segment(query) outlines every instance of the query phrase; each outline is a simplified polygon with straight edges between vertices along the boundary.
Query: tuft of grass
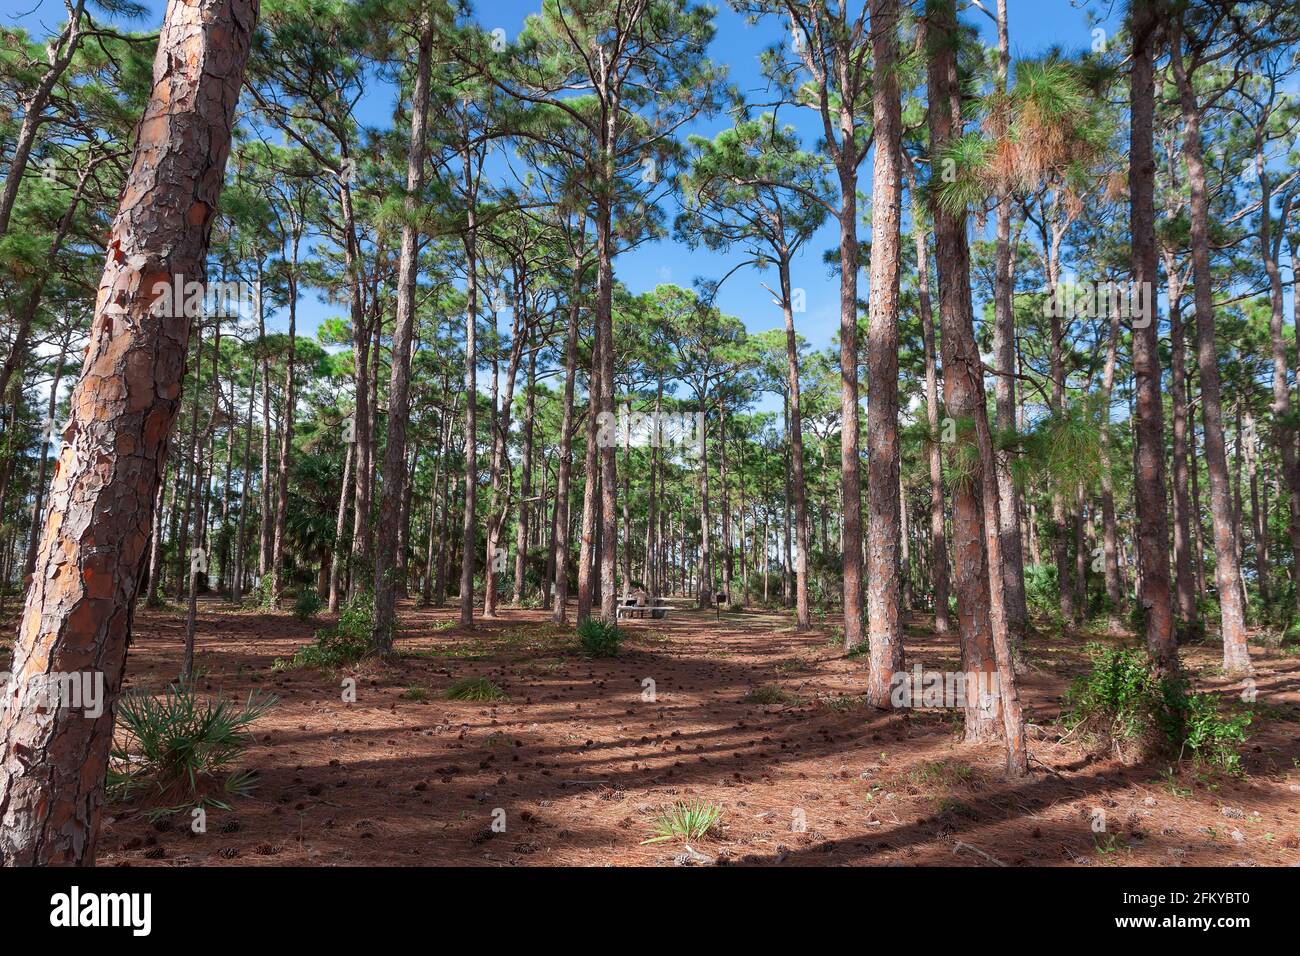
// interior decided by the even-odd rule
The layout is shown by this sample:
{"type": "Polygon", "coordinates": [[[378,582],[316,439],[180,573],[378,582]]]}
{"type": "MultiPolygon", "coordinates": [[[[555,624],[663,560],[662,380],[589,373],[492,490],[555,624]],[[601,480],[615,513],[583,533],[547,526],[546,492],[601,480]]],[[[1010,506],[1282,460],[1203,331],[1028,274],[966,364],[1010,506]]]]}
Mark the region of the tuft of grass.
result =
{"type": "Polygon", "coordinates": [[[651,844],[673,840],[699,840],[710,834],[719,824],[723,814],[722,808],[718,805],[701,801],[679,801],[671,807],[662,809],[655,819],[652,836],[642,841],[642,845],[651,844]]]}
{"type": "Polygon", "coordinates": [[[818,704],[828,710],[841,714],[850,712],[865,704],[865,696],[857,695],[841,695],[834,697],[823,697],[818,699],[818,704]]]}
{"type": "Polygon", "coordinates": [[[919,785],[965,786],[971,782],[974,772],[972,767],[964,762],[946,758],[938,760],[922,762],[909,773],[913,781],[919,785]]]}
{"type": "Polygon", "coordinates": [[[942,814],[948,814],[974,820],[979,818],[979,812],[968,803],[952,797],[943,797],[938,804],[938,811],[942,814]]]}
{"type": "Polygon", "coordinates": [[[1162,774],[1163,784],[1166,790],[1173,796],[1183,798],[1191,796],[1194,791],[1190,788],[1179,785],[1177,773],[1173,767],[1168,767],[1162,774]]]}
{"type": "Polygon", "coordinates": [[[1105,856],[1130,851],[1131,848],[1125,839],[1119,834],[1108,834],[1104,835],[1094,835],[1094,844],[1097,851],[1100,855],[1105,856]]]}
{"type": "Polygon", "coordinates": [[[461,678],[452,684],[445,693],[445,699],[478,702],[504,700],[509,696],[499,687],[485,677],[461,678]]]}
{"type": "Polygon", "coordinates": [[[436,647],[404,651],[403,657],[428,660],[450,659],[470,661],[478,661],[490,659],[494,656],[486,643],[481,640],[443,647],[436,647]]]}
{"type": "Polygon", "coordinates": [[[564,660],[554,659],[543,659],[545,660],[532,661],[522,666],[520,670],[524,673],[535,675],[554,673],[564,668],[565,664],[564,660]]]}
{"type": "Polygon", "coordinates": [[[427,689],[420,686],[414,685],[409,687],[399,695],[400,699],[409,701],[422,702],[428,699],[429,693],[427,689]]]}
{"type": "Polygon", "coordinates": [[[1192,752],[1197,760],[1232,775],[1242,775],[1241,758],[1236,746],[1246,740],[1246,727],[1254,720],[1250,712],[1226,716],[1220,714],[1213,695],[1201,693],[1184,695],[1177,699],[1182,736],[1180,753],[1192,752]]]}
{"type": "Polygon", "coordinates": [[[799,698],[775,684],[764,684],[753,688],[741,701],[745,703],[766,705],[777,704],[793,704],[799,702],[799,698]]]}

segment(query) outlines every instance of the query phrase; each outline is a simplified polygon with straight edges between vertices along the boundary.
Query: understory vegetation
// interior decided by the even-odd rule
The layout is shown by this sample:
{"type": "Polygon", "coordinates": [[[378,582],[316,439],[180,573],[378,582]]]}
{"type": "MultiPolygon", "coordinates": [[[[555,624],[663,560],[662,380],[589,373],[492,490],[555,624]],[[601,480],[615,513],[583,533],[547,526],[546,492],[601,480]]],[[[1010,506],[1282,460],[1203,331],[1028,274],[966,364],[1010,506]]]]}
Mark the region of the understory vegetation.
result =
{"type": "Polygon", "coordinates": [[[110,798],[142,803],[151,815],[161,816],[206,806],[229,810],[233,798],[250,796],[258,785],[255,772],[234,767],[250,742],[250,727],[278,703],[274,696],[249,697],[243,705],[225,699],[205,700],[191,687],[170,684],[160,695],[141,690],[127,694],[117,704],[117,718],[120,739],[113,748],[107,786],[110,798]]]}
{"type": "Polygon", "coordinates": [[[1063,719],[1071,733],[1079,733],[1115,750],[1122,759],[1132,762],[1160,755],[1181,759],[1187,757],[1228,773],[1241,773],[1239,747],[1253,718],[1248,707],[1235,713],[1224,713],[1217,695],[1190,692],[1185,676],[1157,674],[1143,651],[1094,643],[1087,646],[1092,669],[1076,678],[1067,694],[1063,719]]]}

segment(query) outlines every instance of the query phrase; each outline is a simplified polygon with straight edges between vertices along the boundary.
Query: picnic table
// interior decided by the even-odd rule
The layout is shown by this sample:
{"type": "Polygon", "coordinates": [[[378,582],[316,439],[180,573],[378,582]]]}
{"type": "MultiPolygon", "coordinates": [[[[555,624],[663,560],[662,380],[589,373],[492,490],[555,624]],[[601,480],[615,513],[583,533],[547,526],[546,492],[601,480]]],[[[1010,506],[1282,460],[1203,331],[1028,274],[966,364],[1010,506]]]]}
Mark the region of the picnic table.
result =
{"type": "Polygon", "coordinates": [[[617,606],[616,617],[620,619],[626,617],[661,619],[665,618],[670,610],[671,606],[657,598],[642,595],[637,597],[629,597],[617,606]]]}

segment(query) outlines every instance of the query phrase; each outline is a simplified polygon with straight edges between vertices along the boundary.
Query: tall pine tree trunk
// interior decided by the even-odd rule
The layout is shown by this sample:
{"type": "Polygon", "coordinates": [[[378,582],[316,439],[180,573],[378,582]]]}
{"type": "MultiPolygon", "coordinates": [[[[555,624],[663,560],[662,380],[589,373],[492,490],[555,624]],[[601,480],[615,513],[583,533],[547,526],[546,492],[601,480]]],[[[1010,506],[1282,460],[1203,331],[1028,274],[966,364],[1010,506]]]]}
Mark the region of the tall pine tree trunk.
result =
{"type": "MultiPolygon", "coordinates": [[[[969,441],[968,423],[983,411],[979,356],[967,354],[966,347],[973,326],[965,213],[954,215],[938,207],[934,211],[935,256],[939,282],[942,356],[944,372],[944,398],[947,415],[960,424],[962,441],[969,441]]],[[[989,679],[997,672],[990,614],[990,577],[984,537],[984,516],[978,480],[957,482],[952,489],[954,574],[963,672],[970,678],[989,679]]],[[[932,150],[939,151],[960,134],[960,112],[955,106],[957,85],[955,12],[949,0],[929,0],[926,11],[929,54],[929,120],[932,150]]],[[[964,703],[965,737],[969,742],[997,737],[1000,725],[1000,707],[969,698],[964,703]]]]}
{"type": "Polygon", "coordinates": [[[928,431],[927,452],[929,470],[931,559],[930,568],[936,632],[945,634],[951,630],[949,568],[940,437],[937,348],[929,285],[928,245],[925,231],[918,226],[914,228],[918,268],[918,308],[920,313],[925,357],[925,389],[928,431]]]}
{"type": "MultiPolygon", "coordinates": [[[[1012,432],[1016,425],[1016,355],[1013,298],[1014,267],[1011,243],[1011,197],[1003,194],[997,201],[994,288],[995,315],[992,346],[997,374],[995,385],[996,424],[1000,432],[1012,432]]],[[[1020,494],[1011,473],[1009,454],[999,454],[997,479],[999,492],[1002,548],[1005,563],[1003,574],[1007,605],[1008,626],[1014,643],[1020,644],[1028,625],[1028,613],[1024,582],[1024,561],[1021,543],[1021,509],[1020,494]]],[[[998,0],[996,14],[999,43],[997,86],[1000,93],[1006,93],[1010,58],[1006,0],[998,0]]]]}
{"type": "Polygon", "coordinates": [[[1187,399],[1186,353],[1185,334],[1180,302],[1181,285],[1171,256],[1166,256],[1169,307],[1172,428],[1172,478],[1174,568],[1177,611],[1180,620],[1189,624],[1199,618],[1196,597],[1197,588],[1192,552],[1193,539],[1188,467],[1189,435],[1189,413],[1187,399]]]}
{"type": "Polygon", "coordinates": [[[1152,304],[1152,313],[1134,324],[1132,344],[1135,385],[1135,474],[1134,491],[1137,515],[1137,547],[1140,584],[1139,600],[1145,613],[1147,648],[1158,669],[1165,672],[1177,671],[1178,663],[1173,624],[1169,576],[1169,539],[1167,523],[1162,392],[1154,292],[1158,278],[1154,197],[1155,169],[1152,131],[1155,100],[1154,77],[1154,47],[1158,25],[1154,10],[1146,4],[1134,4],[1129,27],[1134,42],[1130,70],[1130,145],[1129,168],[1131,253],[1133,281],[1152,293],[1144,299],[1152,304]]]}
{"type": "Polygon", "coordinates": [[[234,566],[231,585],[231,601],[237,606],[242,605],[245,563],[245,533],[249,503],[249,483],[251,463],[251,448],[256,390],[256,365],[251,370],[248,403],[247,423],[244,436],[244,447],[242,457],[239,513],[233,546],[234,556],[234,566]]]}
{"type": "Polygon", "coordinates": [[[522,452],[519,513],[516,532],[516,559],[512,603],[517,606],[521,605],[525,596],[525,580],[532,512],[532,479],[534,444],[534,423],[536,403],[536,367],[538,350],[530,347],[529,352],[525,405],[524,436],[522,452]]]}
{"type": "MultiPolygon", "coordinates": [[[[473,609],[474,605],[473,587],[476,546],[477,453],[477,273],[476,269],[477,241],[475,209],[472,201],[468,210],[468,229],[465,241],[467,256],[466,362],[465,375],[466,408],[465,421],[464,450],[465,470],[463,492],[462,530],[462,560],[459,602],[459,622],[467,628],[474,625],[473,609]]],[[[466,179],[471,179],[467,160],[466,179]]]]}
{"type": "MultiPolygon", "coordinates": [[[[800,387],[798,347],[793,318],[790,266],[788,255],[780,259],[780,287],[784,320],[787,367],[787,429],[791,462],[791,474],[787,483],[793,493],[794,515],[794,572],[796,621],[795,626],[796,632],[808,631],[811,627],[808,580],[809,533],[800,387]]],[[[787,564],[790,558],[790,527],[787,519],[786,534],[787,564]]]]}
{"type": "Polygon", "coordinates": [[[857,182],[856,165],[848,158],[841,158],[838,167],[842,202],[837,214],[840,236],[840,343],[839,347],[841,414],[842,576],[844,626],[844,648],[853,649],[862,643],[864,618],[860,459],[859,452],[858,350],[857,343],[858,309],[857,287],[859,242],[857,234],[857,182]]]}
{"type": "Polygon", "coordinates": [[[1220,378],[1216,342],[1210,247],[1210,220],[1209,197],[1200,133],[1201,112],[1191,78],[1183,67],[1180,28],[1175,25],[1171,62],[1178,87],[1183,127],[1183,156],[1187,165],[1190,194],[1190,245],[1193,263],[1193,294],[1196,317],[1196,347],[1201,386],[1201,405],[1204,436],[1203,447],[1209,483],[1216,579],[1220,607],[1224,670],[1230,674],[1253,672],[1248,652],[1237,543],[1224,432],[1220,378]]]}
{"type": "MultiPolygon", "coordinates": [[[[1271,174],[1265,169],[1261,150],[1257,163],[1261,189],[1261,212],[1258,238],[1270,289],[1270,335],[1273,371],[1272,382],[1273,398],[1272,409],[1275,426],[1276,443],[1279,447],[1284,481],[1287,492],[1288,533],[1292,554],[1293,580],[1300,582],[1300,458],[1297,454],[1296,430],[1291,418],[1291,403],[1288,376],[1287,346],[1284,337],[1284,291],[1277,259],[1280,236],[1275,239],[1271,233],[1271,174]]],[[[1300,585],[1294,589],[1295,610],[1300,614],[1300,585]]],[[[1261,579],[1261,590],[1267,590],[1267,582],[1261,579]]]]}
{"type": "Polygon", "coordinates": [[[559,624],[567,619],[568,575],[570,559],[570,489],[572,470],[578,335],[580,318],[581,262],[575,257],[574,272],[569,291],[570,296],[564,355],[565,377],[558,471],[556,488],[554,549],[555,553],[552,619],[559,624]]]}
{"type": "Polygon", "coordinates": [[[298,253],[301,223],[294,221],[288,274],[288,329],[285,367],[281,438],[277,468],[277,482],[275,516],[272,534],[271,583],[272,605],[279,607],[282,592],[286,523],[288,508],[289,474],[294,428],[296,396],[296,324],[298,289],[298,253]]]}
{"type": "Polygon", "coordinates": [[[419,248],[419,238],[415,218],[425,178],[426,137],[434,30],[433,17],[426,12],[420,26],[412,97],[406,189],[398,269],[396,318],[393,332],[386,442],[383,465],[378,540],[374,562],[375,613],[370,645],[375,652],[386,655],[392,651],[395,622],[395,577],[407,479],[407,428],[410,411],[410,374],[419,248]]]}
{"type": "Polygon", "coordinates": [[[0,713],[0,858],[5,865],[93,864],[116,701],[120,691],[137,588],[147,552],[157,487],[163,476],[168,439],[178,408],[190,321],[183,309],[154,309],[156,283],[202,277],[212,222],[216,212],[248,47],[258,12],[257,0],[174,0],[168,6],[159,39],[150,100],[138,129],[132,166],[108,243],[108,255],[81,377],[71,397],[71,417],[50,492],[51,505],[14,650],[12,695],[0,713]],[[64,708],[48,713],[41,697],[20,692],[43,674],[90,671],[104,674],[105,708],[97,719],[64,708]]]}
{"type": "Polygon", "coordinates": [[[866,695],[873,707],[888,708],[893,676],[904,669],[901,621],[900,545],[902,536],[900,509],[900,450],[898,428],[898,377],[902,119],[899,83],[897,75],[899,0],[872,0],[870,5],[871,41],[877,80],[873,92],[873,127],[875,139],[873,170],[869,324],[867,353],[869,398],[867,420],[868,461],[867,596],[868,641],[870,653],[866,695]]]}
{"type": "Polygon", "coordinates": [[[1112,629],[1117,631],[1122,625],[1121,614],[1124,603],[1124,592],[1119,567],[1118,540],[1113,483],[1111,449],[1110,405],[1115,373],[1120,325],[1119,310],[1112,310],[1102,383],[1101,432],[1100,430],[1103,552],[1105,584],[1109,607],[1109,622],[1112,629]]]}

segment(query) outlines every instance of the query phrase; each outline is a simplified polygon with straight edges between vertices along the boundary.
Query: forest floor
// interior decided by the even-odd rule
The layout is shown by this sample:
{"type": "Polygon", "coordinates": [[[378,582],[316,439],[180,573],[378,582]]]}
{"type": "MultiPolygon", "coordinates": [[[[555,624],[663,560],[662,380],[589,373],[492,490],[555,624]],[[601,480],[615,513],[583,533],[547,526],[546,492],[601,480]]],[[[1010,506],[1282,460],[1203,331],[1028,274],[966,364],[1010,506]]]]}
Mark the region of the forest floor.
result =
{"type": "MultiPolygon", "coordinates": [[[[109,805],[100,842],[100,865],[667,865],[694,863],[810,865],[1300,865],[1300,655],[1252,646],[1258,695],[1239,778],[1184,763],[1171,773],[1168,758],[1130,766],[1067,738],[1058,720],[1063,692],[1087,664],[1082,645],[1096,634],[1038,635],[1028,640],[1022,690],[1034,773],[1023,781],[1005,778],[1001,745],[962,743],[958,713],[940,710],[878,712],[861,705],[866,661],[846,656],[825,631],[795,634],[787,616],[760,611],[720,615],[680,608],[663,621],[629,622],[623,651],[616,658],[587,658],[569,628],[557,629],[541,611],[507,609],[469,633],[455,624],[455,610],[401,607],[397,662],[370,661],[338,671],[275,668],[320,627],[285,615],[238,610],[213,600],[201,603],[196,649],[200,688],[242,702],[251,692],[276,694],[279,703],[255,725],[255,742],[240,762],[260,774],[259,789],[227,810],[209,809],[206,834],[193,834],[188,813],[153,822],[137,807],[109,805]],[[659,811],[683,800],[716,803],[724,814],[714,834],[685,848],[678,842],[645,844],[659,811]],[[441,696],[453,680],[486,676],[509,696],[493,704],[456,701],[441,696]],[[356,703],[342,702],[346,677],[356,678],[356,703]],[[655,701],[642,699],[646,677],[654,680],[655,701]]],[[[161,688],[178,673],[185,623],[180,610],[140,610],[126,678],[132,688],[161,688]]],[[[920,615],[907,628],[908,666],[953,670],[959,666],[955,637],[936,635],[920,615]]],[[[1228,708],[1239,709],[1241,685],[1222,678],[1216,645],[1182,647],[1183,660],[1198,689],[1220,692],[1228,708]]]]}

